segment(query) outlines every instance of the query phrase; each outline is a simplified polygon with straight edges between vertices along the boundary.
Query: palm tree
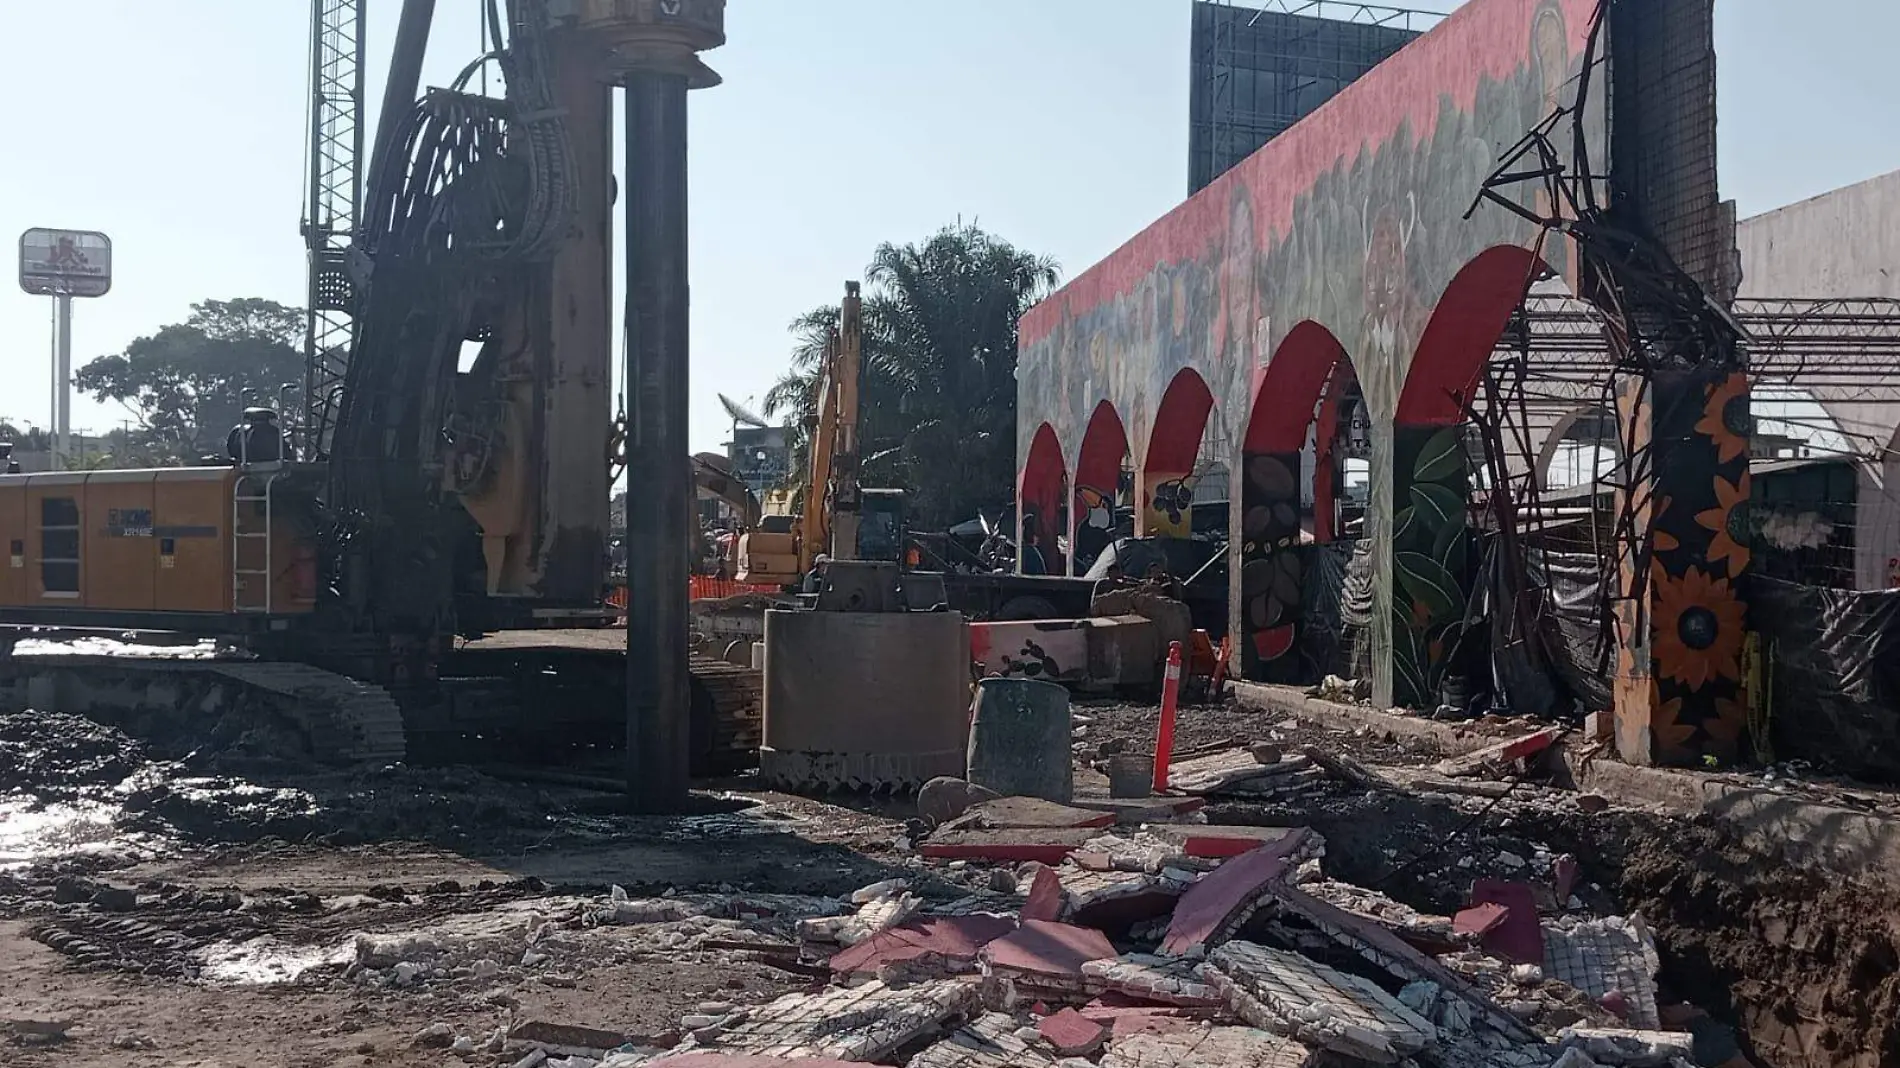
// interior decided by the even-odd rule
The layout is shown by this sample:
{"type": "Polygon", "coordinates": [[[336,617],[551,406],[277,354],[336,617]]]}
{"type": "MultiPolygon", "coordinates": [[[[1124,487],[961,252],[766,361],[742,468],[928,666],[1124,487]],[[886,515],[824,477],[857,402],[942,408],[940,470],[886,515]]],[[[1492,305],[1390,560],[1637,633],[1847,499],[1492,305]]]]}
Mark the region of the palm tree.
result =
{"type": "MultiPolygon", "coordinates": [[[[943,526],[1007,501],[1011,494],[1015,439],[1017,326],[1021,314],[1055,287],[1060,272],[1053,260],[1023,251],[971,224],[944,228],[919,244],[881,244],[866,272],[860,438],[866,484],[895,484],[910,489],[920,521],[943,526]]],[[[791,325],[795,340],[791,367],[765,396],[768,415],[788,414],[800,428],[815,410],[818,373],[826,338],[839,317],[836,305],[807,312],[791,325]]]]}

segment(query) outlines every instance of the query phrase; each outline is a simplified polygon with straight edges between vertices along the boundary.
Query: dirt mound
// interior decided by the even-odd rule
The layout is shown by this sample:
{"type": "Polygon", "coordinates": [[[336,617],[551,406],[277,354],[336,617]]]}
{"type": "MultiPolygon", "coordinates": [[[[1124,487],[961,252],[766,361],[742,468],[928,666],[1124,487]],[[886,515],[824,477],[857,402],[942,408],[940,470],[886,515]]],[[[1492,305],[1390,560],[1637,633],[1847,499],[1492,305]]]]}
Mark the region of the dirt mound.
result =
{"type": "Polygon", "coordinates": [[[1710,825],[1660,825],[1633,841],[1622,872],[1621,889],[1628,908],[1641,912],[1656,931],[1663,948],[1663,980],[1672,994],[1741,1024],[1751,1040],[1756,1063],[1784,1068],[1875,1068],[1900,1062],[1900,903],[1892,888],[1858,884],[1748,851],[1728,834],[1710,825]]]}
{"type": "Polygon", "coordinates": [[[27,711],[0,714],[0,792],[30,793],[44,800],[70,801],[96,796],[102,788],[114,787],[148,764],[143,747],[120,731],[78,716],[27,711]]]}

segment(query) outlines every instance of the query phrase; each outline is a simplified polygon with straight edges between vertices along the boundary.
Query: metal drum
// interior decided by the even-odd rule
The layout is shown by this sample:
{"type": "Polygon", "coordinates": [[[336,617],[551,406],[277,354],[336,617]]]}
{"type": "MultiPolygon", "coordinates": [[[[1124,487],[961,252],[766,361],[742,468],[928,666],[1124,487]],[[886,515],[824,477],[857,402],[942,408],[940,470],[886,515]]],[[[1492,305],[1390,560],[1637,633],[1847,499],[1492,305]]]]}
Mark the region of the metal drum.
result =
{"type": "Polygon", "coordinates": [[[1005,796],[1030,796],[1067,804],[1073,797],[1072,729],[1069,691],[1053,683],[1017,678],[987,678],[980,681],[969,736],[966,776],[971,783],[989,788],[1005,796]]]}

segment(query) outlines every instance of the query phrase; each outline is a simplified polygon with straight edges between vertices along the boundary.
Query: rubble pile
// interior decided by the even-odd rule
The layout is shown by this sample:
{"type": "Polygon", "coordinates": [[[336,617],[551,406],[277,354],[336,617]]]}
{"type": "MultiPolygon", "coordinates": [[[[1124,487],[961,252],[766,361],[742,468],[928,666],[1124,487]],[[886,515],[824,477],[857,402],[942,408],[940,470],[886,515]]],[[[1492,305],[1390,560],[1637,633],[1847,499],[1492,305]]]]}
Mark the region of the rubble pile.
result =
{"type": "MultiPolygon", "coordinates": [[[[1562,909],[1575,862],[1542,856],[1534,874],[1553,885],[1475,879],[1470,907],[1455,916],[1429,915],[1372,889],[1325,877],[1325,839],[1306,827],[1222,827],[1193,811],[1145,821],[1103,820],[1102,812],[1007,797],[979,803],[938,827],[918,849],[924,861],[968,877],[993,864],[988,888],[938,902],[900,878],[866,886],[833,910],[814,905],[792,926],[805,964],[822,964],[828,983],[760,1006],[683,1019],[678,1044],[665,1051],[622,1050],[605,1063],[714,1066],[849,1062],[930,1068],[1260,1066],[1412,1064],[1453,1068],[1574,1068],[1635,1063],[1689,1065],[1690,1036],[1659,1031],[1654,940],[1639,917],[1582,917],[1562,909]]],[[[1189,761],[1182,789],[1262,792],[1337,777],[1324,760],[1262,748],[1189,761]]],[[[649,916],[653,902],[617,902],[610,911],[675,927],[693,918],[649,916]]]]}
{"type": "MultiPolygon", "coordinates": [[[[913,874],[881,880],[840,898],[698,895],[634,899],[619,891],[553,911],[545,900],[482,928],[360,940],[351,973],[359,981],[395,987],[527,971],[562,974],[608,955],[751,953],[814,981],[808,989],[756,1005],[704,1003],[662,1037],[536,1030],[450,1037],[449,1049],[470,1058],[490,1049],[524,1068],[634,1068],[639,1065],[727,1068],[853,1063],[935,1068],[1150,1068],[1417,1065],[1423,1068],[1589,1068],[1622,1064],[1691,1065],[1690,1035],[1664,1030],[1655,942],[1640,916],[1591,917],[1574,908],[1575,861],[1538,846],[1518,871],[1536,883],[1473,877],[1466,907],[1451,916],[1427,913],[1373,889],[1327,876],[1325,839],[1309,827],[1220,826],[1191,804],[1077,808],[1023,798],[996,798],[935,825],[915,848],[913,874]]],[[[1263,746],[1184,761],[1182,790],[1252,793],[1355,782],[1372,773],[1330,757],[1263,746]]],[[[1467,777],[1510,768],[1522,746],[1439,772],[1467,777]]]]}

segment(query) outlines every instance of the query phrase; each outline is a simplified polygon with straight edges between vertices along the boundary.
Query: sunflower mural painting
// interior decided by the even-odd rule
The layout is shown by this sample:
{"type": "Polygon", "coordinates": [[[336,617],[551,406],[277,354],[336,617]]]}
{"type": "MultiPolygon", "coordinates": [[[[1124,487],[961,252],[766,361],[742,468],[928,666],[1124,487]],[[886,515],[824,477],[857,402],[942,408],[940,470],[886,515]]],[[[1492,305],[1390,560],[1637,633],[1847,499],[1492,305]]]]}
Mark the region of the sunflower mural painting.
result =
{"type": "Polygon", "coordinates": [[[1742,371],[1713,367],[1656,372],[1640,397],[1629,397],[1624,413],[1650,445],[1648,518],[1648,560],[1625,559],[1625,587],[1639,594],[1629,605],[1647,609],[1618,614],[1624,627],[1647,625],[1646,641],[1625,643],[1616,690],[1619,747],[1626,759],[1680,765],[1733,761],[1743,749],[1747,699],[1743,668],[1747,613],[1738,588],[1751,560],[1755,529],[1750,508],[1749,441],[1752,431],[1748,377],[1742,371]],[[1636,567],[1646,567],[1645,583],[1632,583],[1636,567]]]}
{"type": "Polygon", "coordinates": [[[1295,655],[1303,592],[1304,559],[1299,551],[1301,509],[1299,475],[1301,458],[1298,452],[1248,453],[1243,461],[1241,580],[1242,616],[1245,638],[1242,649],[1244,677],[1257,681],[1288,683],[1312,681],[1301,677],[1301,664],[1295,655]]]}
{"type": "Polygon", "coordinates": [[[1401,704],[1420,709],[1439,705],[1442,682],[1464,629],[1470,560],[1467,510],[1470,476],[1463,424],[1443,427],[1400,427],[1396,429],[1397,480],[1393,529],[1395,589],[1393,608],[1393,667],[1395,698],[1401,704]]]}

